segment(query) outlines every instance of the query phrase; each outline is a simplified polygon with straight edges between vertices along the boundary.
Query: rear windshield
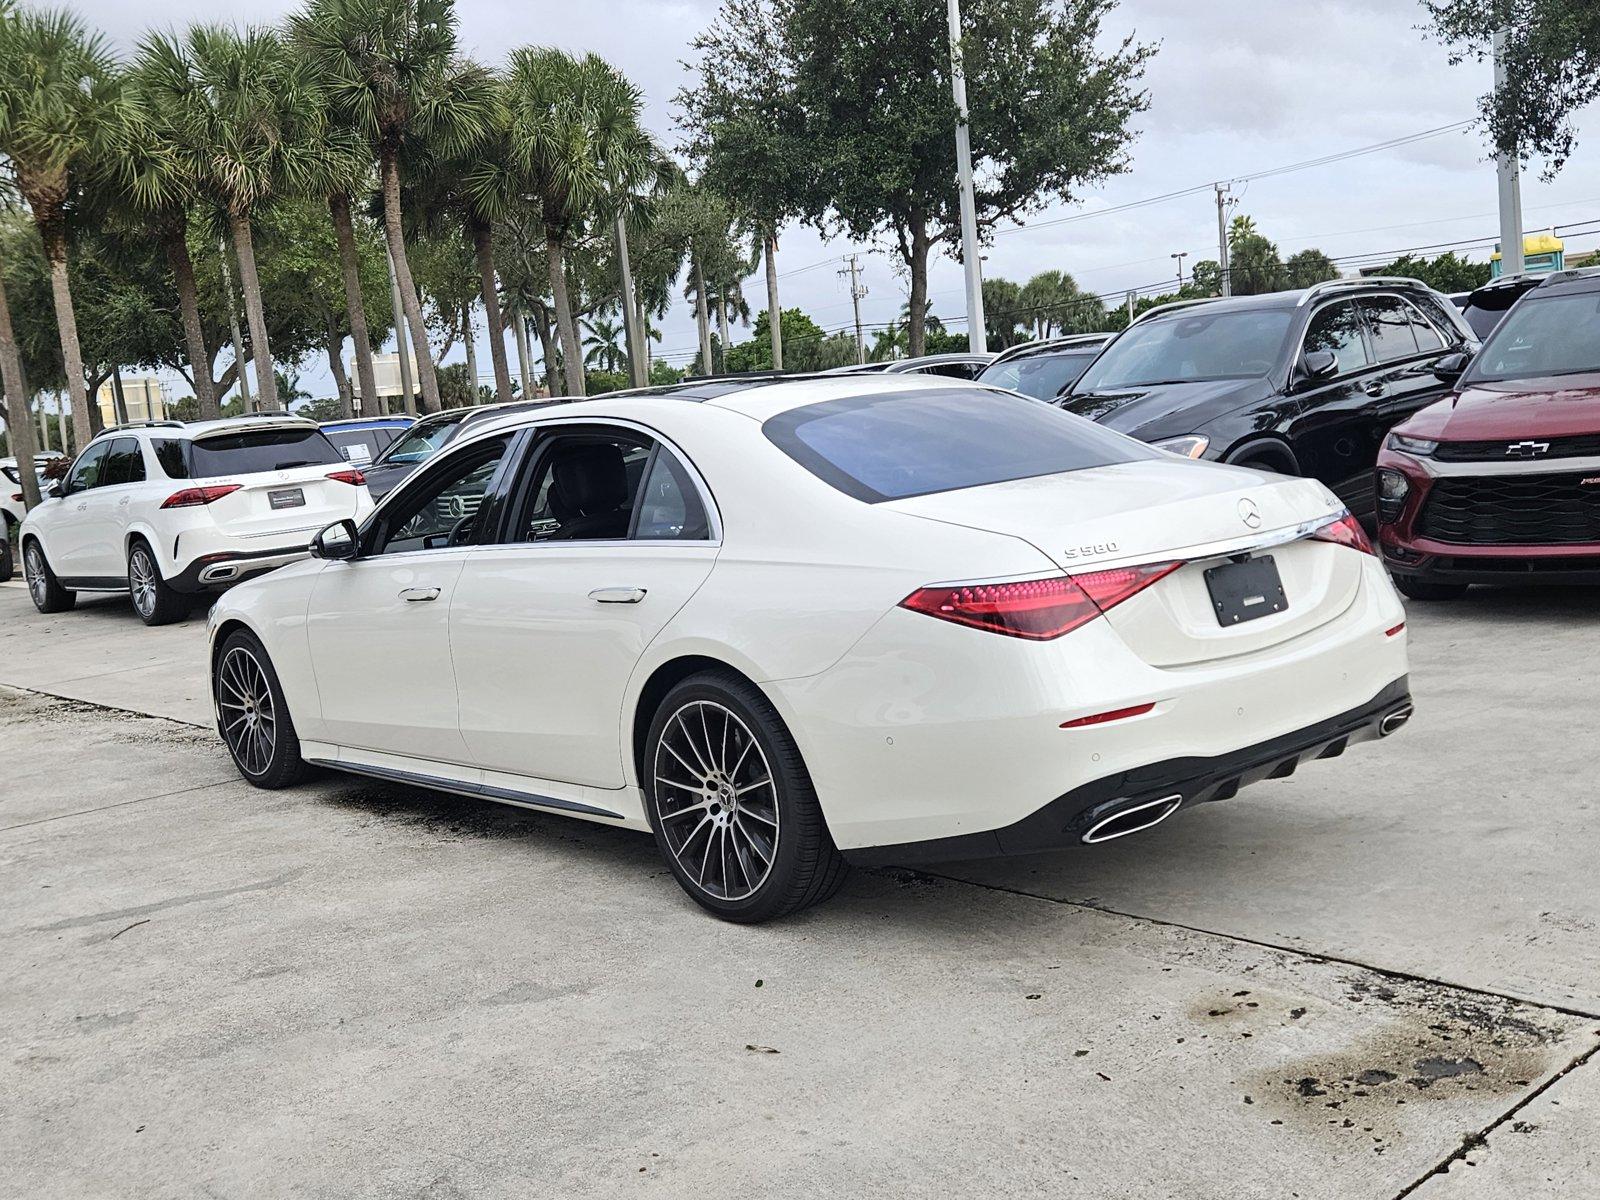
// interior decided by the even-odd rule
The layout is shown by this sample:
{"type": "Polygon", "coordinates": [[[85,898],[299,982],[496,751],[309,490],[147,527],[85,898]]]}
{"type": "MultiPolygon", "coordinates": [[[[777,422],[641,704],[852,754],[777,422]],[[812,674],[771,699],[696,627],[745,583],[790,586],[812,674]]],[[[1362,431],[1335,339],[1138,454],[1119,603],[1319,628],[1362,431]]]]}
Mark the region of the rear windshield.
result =
{"type": "Polygon", "coordinates": [[[1074,353],[1050,353],[1027,356],[988,366],[978,377],[980,382],[1006,388],[1042,400],[1053,401],[1079,379],[1094,360],[1099,347],[1074,353]]]}
{"type": "Polygon", "coordinates": [[[951,388],[834,400],[790,410],[764,422],[763,431],[774,444],[816,476],[848,495],[873,503],[1157,457],[1158,453],[1086,420],[1033,400],[981,389],[951,388]]]}
{"type": "Polygon", "coordinates": [[[465,418],[463,414],[452,418],[420,424],[406,431],[403,437],[395,441],[382,459],[385,464],[414,464],[422,462],[431,457],[455,432],[458,425],[465,418]]]}
{"type": "Polygon", "coordinates": [[[1282,360],[1294,312],[1284,308],[1208,312],[1201,308],[1187,314],[1158,317],[1132,326],[1107,347],[1074,388],[1075,393],[1181,383],[1265,376],[1282,360]]]}
{"type": "Polygon", "coordinates": [[[348,461],[360,465],[368,464],[406,429],[400,427],[374,427],[363,429],[323,429],[324,434],[348,461]]]}
{"type": "Polygon", "coordinates": [[[157,439],[155,446],[156,456],[166,474],[172,478],[208,478],[267,472],[311,465],[342,464],[345,460],[319,429],[281,428],[224,433],[187,442],[176,439],[157,439]]]}
{"type": "Polygon", "coordinates": [[[1473,362],[1464,381],[1471,383],[1600,372],[1600,291],[1550,295],[1530,294],[1514,306],[1495,330],[1473,362]]]}

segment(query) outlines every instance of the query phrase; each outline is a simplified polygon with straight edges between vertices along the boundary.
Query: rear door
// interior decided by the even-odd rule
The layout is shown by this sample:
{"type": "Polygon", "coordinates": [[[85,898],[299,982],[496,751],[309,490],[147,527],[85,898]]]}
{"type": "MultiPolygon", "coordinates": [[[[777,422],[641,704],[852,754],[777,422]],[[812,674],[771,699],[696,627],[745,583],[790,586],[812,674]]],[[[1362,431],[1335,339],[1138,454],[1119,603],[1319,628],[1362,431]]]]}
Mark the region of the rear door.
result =
{"type": "Polygon", "coordinates": [[[86,548],[93,564],[88,573],[99,576],[115,577],[126,575],[125,539],[131,517],[130,508],[145,481],[146,475],[142,449],[136,436],[117,437],[111,442],[88,510],[91,544],[86,548]]]}
{"type": "Polygon", "coordinates": [[[699,478],[682,455],[643,429],[607,423],[548,426],[520,474],[499,543],[473,552],[461,577],[449,627],[459,680],[461,732],[474,762],[490,771],[604,788],[623,786],[622,695],[643,651],[709,575],[718,549],[713,510],[699,478]]]}

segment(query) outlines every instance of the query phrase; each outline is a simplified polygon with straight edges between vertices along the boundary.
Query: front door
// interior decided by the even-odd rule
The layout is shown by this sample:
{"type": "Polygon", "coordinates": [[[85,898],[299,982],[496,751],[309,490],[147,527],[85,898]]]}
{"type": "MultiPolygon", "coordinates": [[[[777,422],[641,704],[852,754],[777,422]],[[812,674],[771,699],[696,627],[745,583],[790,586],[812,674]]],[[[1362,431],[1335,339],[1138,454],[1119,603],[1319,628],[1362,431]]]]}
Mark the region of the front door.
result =
{"type": "Polygon", "coordinates": [[[509,436],[474,443],[431,464],[363,528],[359,558],[326,564],[313,586],[307,624],[310,651],[321,702],[321,738],[340,745],[438,761],[461,762],[467,757],[457,718],[456,676],[447,624],[462,570],[471,553],[479,507],[506,458],[509,436]]]}
{"type": "Polygon", "coordinates": [[[599,788],[619,788],[624,782],[623,693],[644,650],[707,578],[718,550],[710,507],[700,484],[677,452],[639,431],[606,425],[556,427],[537,444],[518,483],[500,543],[473,551],[460,581],[449,628],[460,686],[461,730],[473,762],[485,769],[599,788]]]}
{"type": "Polygon", "coordinates": [[[104,506],[105,494],[97,492],[111,443],[110,439],[90,445],[73,465],[66,482],[66,494],[59,499],[59,510],[51,514],[51,524],[46,533],[45,551],[53,571],[60,577],[70,580],[85,580],[109,574],[120,574],[96,569],[97,560],[96,549],[100,535],[98,518],[104,506]]]}

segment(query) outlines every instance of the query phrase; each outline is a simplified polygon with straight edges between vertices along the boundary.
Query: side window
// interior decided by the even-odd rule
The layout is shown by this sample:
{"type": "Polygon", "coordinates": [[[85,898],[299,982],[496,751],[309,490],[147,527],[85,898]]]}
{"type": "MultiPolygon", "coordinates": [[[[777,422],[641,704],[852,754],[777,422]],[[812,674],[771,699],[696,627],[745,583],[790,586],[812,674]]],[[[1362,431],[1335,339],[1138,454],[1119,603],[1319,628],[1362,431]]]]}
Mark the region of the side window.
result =
{"type": "Polygon", "coordinates": [[[1418,347],[1407,305],[1397,297],[1381,296],[1361,301],[1368,323],[1376,356],[1379,362],[1388,362],[1417,355],[1418,347]]]}
{"type": "Polygon", "coordinates": [[[1406,306],[1419,352],[1426,353],[1443,349],[1445,343],[1439,332],[1429,320],[1413,305],[1407,303],[1406,306]]]}
{"type": "Polygon", "coordinates": [[[573,433],[553,436],[540,452],[524,510],[525,514],[518,542],[620,540],[629,537],[635,499],[651,456],[652,442],[633,434],[573,433]]]}
{"type": "Polygon", "coordinates": [[[171,479],[186,479],[190,477],[190,473],[186,451],[186,442],[178,439],[152,438],[152,448],[158,464],[166,476],[171,479]]]}
{"type": "Polygon", "coordinates": [[[110,445],[102,466],[98,486],[110,486],[142,482],[145,477],[142,451],[136,438],[116,438],[110,445]]]}
{"type": "Polygon", "coordinates": [[[510,436],[491,439],[462,449],[396,497],[394,512],[386,514],[373,553],[386,554],[453,547],[471,543],[475,538],[477,517],[487,491],[510,445],[510,436]]]}
{"type": "MultiPolygon", "coordinates": [[[[1439,301],[1427,294],[1416,296],[1416,302],[1433,326],[1442,333],[1444,345],[1457,345],[1461,340],[1461,333],[1457,321],[1446,311],[1439,301]]],[[[1422,337],[1419,332],[1419,345],[1422,337]]]]}
{"type": "Polygon", "coordinates": [[[638,499],[633,536],[637,540],[708,540],[711,535],[708,519],[698,491],[687,471],[670,450],[658,444],[645,475],[638,499]]]}
{"type": "Polygon", "coordinates": [[[1371,365],[1362,334],[1359,312],[1353,302],[1346,301],[1327,306],[1316,313],[1308,326],[1303,349],[1308,354],[1317,351],[1328,351],[1334,354],[1337,362],[1337,374],[1344,374],[1371,365]]]}
{"type": "Polygon", "coordinates": [[[69,478],[69,490],[74,493],[94,488],[100,484],[104,462],[111,443],[107,441],[92,445],[82,454],[72,468],[69,478]]]}

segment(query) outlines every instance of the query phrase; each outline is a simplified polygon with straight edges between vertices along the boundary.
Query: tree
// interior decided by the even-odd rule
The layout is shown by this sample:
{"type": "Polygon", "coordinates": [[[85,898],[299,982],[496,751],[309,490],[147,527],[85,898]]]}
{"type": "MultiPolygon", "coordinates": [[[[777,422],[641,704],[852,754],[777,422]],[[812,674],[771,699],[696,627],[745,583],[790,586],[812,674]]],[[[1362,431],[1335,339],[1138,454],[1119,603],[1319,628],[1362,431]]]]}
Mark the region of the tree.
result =
{"type": "Polygon", "coordinates": [[[1018,283],[997,277],[983,279],[983,300],[987,341],[998,351],[1027,340],[1029,336],[1028,321],[1021,297],[1022,289],[1018,283]]]}
{"type": "Polygon", "coordinates": [[[1290,288],[1306,288],[1318,283],[1340,278],[1340,270],[1330,257],[1319,249],[1307,249],[1292,255],[1285,263],[1286,286],[1290,288]]]}
{"type": "Polygon", "coordinates": [[[501,82],[496,82],[488,133],[473,154],[461,177],[465,232],[472,245],[489,339],[496,394],[501,401],[511,400],[512,388],[504,338],[505,322],[499,299],[499,280],[495,261],[494,230],[521,203],[526,187],[511,160],[510,113],[501,82]]]}
{"type": "Polygon", "coordinates": [[[1416,278],[1445,294],[1472,291],[1488,282],[1491,277],[1491,266],[1487,263],[1472,263],[1449,251],[1432,259],[1403,256],[1374,272],[1381,275],[1416,278]]]}
{"type": "MultiPolygon", "coordinates": [[[[731,372],[761,371],[774,369],[772,354],[774,343],[769,330],[770,315],[768,310],[764,310],[755,316],[751,339],[728,348],[725,357],[725,369],[731,372]]],[[[827,335],[817,323],[799,308],[781,309],[782,334],[779,344],[786,345],[794,352],[803,344],[822,341],[827,335]]]]}
{"type": "Polygon", "coordinates": [[[290,20],[293,40],[314,66],[337,124],[358,132],[375,151],[379,167],[384,230],[413,346],[425,411],[438,411],[441,401],[421,305],[406,252],[401,209],[402,156],[425,150],[444,159],[464,154],[488,134],[495,106],[488,71],[458,56],[456,18],[452,0],[313,0],[290,20]]]}
{"type": "Polygon", "coordinates": [[[1494,150],[1519,156],[1524,162],[1535,153],[1548,160],[1547,179],[1560,171],[1572,153],[1577,137],[1575,113],[1600,95],[1600,9],[1590,0],[1424,0],[1435,34],[1449,47],[1452,64],[1471,58],[1482,61],[1490,57],[1495,32],[1505,29],[1505,85],[1482,96],[1479,107],[1494,150]]]}
{"type": "Polygon", "coordinates": [[[326,138],[325,103],[300,55],[293,53],[275,33],[258,27],[240,31],[214,26],[192,26],[184,35],[154,34],[141,47],[141,94],[157,98],[172,117],[177,152],[189,157],[201,185],[221,208],[238,263],[260,404],[267,410],[278,409],[277,380],[254,241],[255,215],[281,196],[304,194],[314,186],[326,138]]]}
{"type": "Polygon", "coordinates": [[[1022,321],[1033,325],[1035,337],[1042,338],[1071,331],[1083,331],[1091,326],[1085,324],[1085,317],[1098,318],[1101,307],[1098,300],[1084,297],[1072,277],[1064,271],[1050,270],[1036,275],[1022,287],[1018,300],[1023,312],[1019,315],[1022,321]]]}
{"type": "Polygon", "coordinates": [[[1287,274],[1276,245],[1258,232],[1252,218],[1241,214],[1233,219],[1229,235],[1229,273],[1233,295],[1257,295],[1283,290],[1288,286],[1287,274]]]}
{"type": "MultiPolygon", "coordinates": [[[[794,208],[824,232],[842,231],[859,240],[887,237],[909,272],[912,313],[908,350],[923,353],[928,260],[934,248],[959,241],[950,45],[944,7],[922,0],[859,0],[845,6],[826,0],[727,0],[719,18],[737,47],[773,58],[778,86],[772,97],[772,119],[778,128],[795,133],[805,165],[787,185],[794,208]]],[[[1154,49],[1125,38],[1101,50],[1103,20],[1115,0],[975,0],[967,6],[962,46],[968,80],[979,230],[1074,197],[1077,188],[1126,170],[1130,119],[1147,105],[1138,83],[1154,49]]]]}
{"type": "Polygon", "coordinates": [[[106,153],[115,140],[124,111],[115,61],[99,36],[89,33],[77,17],[67,10],[15,10],[8,5],[0,11],[0,145],[12,182],[27,204],[42,239],[50,267],[51,297],[73,414],[74,431],[80,445],[87,443],[95,426],[83,377],[82,357],[68,263],[74,194],[84,172],[106,153]]]}
{"type": "MultiPolygon", "coordinates": [[[[4,416],[10,452],[22,468],[18,473],[25,510],[34,508],[40,500],[37,476],[29,467],[33,461],[35,450],[33,422],[28,403],[29,391],[13,326],[8,296],[3,275],[4,262],[0,260],[0,381],[3,385],[4,416]]],[[[15,554],[18,550],[13,537],[11,549],[15,554]]],[[[10,536],[14,531],[9,528],[4,531],[10,536]]]]}
{"type": "Polygon", "coordinates": [[[587,351],[584,358],[585,367],[611,373],[620,373],[626,364],[626,356],[620,344],[624,329],[617,323],[603,318],[595,318],[584,323],[590,335],[583,341],[587,351]]]}

